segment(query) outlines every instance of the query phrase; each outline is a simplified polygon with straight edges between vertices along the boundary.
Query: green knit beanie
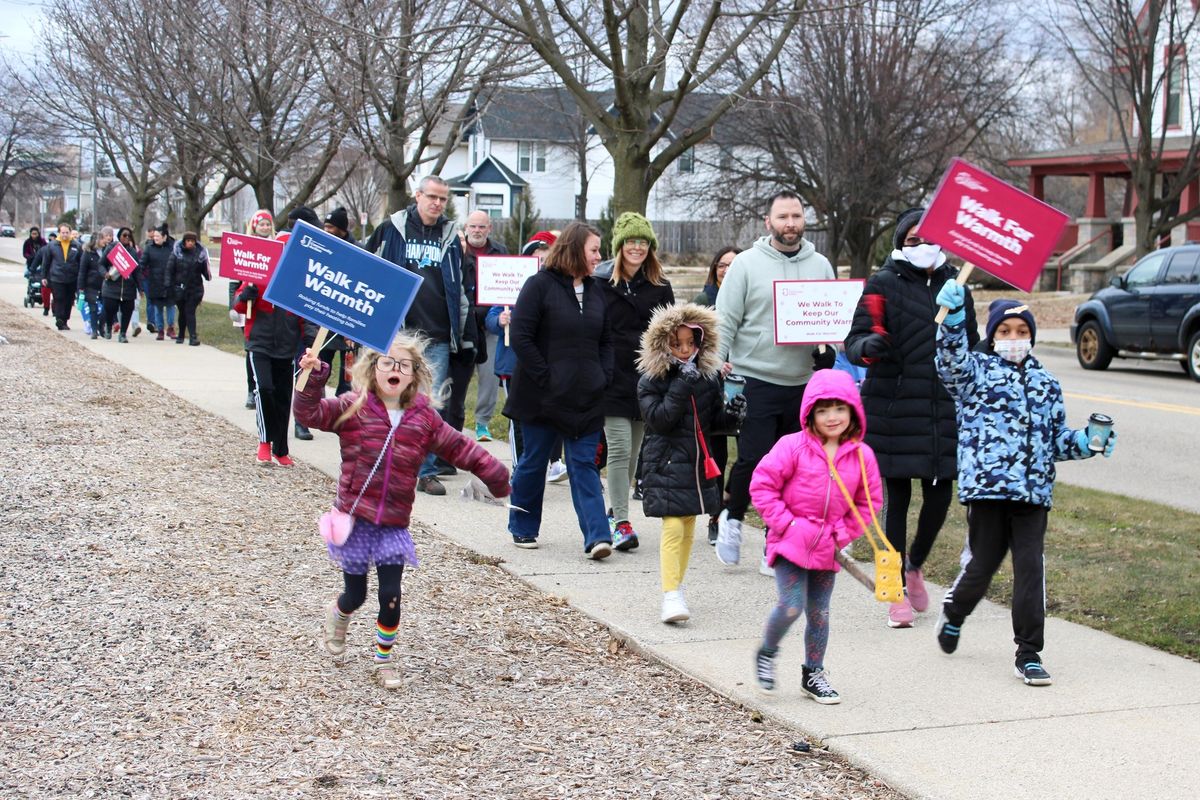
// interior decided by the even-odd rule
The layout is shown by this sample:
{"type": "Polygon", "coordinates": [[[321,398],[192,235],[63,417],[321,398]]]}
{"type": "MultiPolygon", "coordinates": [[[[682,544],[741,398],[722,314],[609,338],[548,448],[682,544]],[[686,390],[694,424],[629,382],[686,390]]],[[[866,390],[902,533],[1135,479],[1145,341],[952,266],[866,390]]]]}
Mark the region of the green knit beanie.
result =
{"type": "Polygon", "coordinates": [[[625,241],[632,238],[648,240],[651,250],[656,250],[658,242],[650,222],[641,214],[634,212],[624,212],[615,221],[612,232],[612,244],[614,254],[619,251],[625,241]]]}

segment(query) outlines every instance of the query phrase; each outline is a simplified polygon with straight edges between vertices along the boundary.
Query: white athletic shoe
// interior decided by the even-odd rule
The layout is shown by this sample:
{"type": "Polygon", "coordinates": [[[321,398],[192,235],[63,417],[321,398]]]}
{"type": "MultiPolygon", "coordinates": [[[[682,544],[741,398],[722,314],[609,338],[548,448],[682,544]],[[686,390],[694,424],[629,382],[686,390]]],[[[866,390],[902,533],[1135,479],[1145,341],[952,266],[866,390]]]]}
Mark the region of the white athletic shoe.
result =
{"type": "Polygon", "coordinates": [[[568,478],[568,473],[565,464],[562,460],[558,460],[551,463],[548,467],[546,481],[552,483],[558,483],[568,478]]]}
{"type": "Polygon", "coordinates": [[[729,520],[727,510],[722,510],[718,519],[718,536],[714,550],[719,561],[728,566],[736,566],[740,560],[740,550],[742,538],[741,531],[742,524],[740,520],[729,520]]]}
{"type": "Polygon", "coordinates": [[[674,623],[687,621],[690,617],[690,613],[681,590],[663,592],[661,616],[661,621],[665,623],[674,623]]]}

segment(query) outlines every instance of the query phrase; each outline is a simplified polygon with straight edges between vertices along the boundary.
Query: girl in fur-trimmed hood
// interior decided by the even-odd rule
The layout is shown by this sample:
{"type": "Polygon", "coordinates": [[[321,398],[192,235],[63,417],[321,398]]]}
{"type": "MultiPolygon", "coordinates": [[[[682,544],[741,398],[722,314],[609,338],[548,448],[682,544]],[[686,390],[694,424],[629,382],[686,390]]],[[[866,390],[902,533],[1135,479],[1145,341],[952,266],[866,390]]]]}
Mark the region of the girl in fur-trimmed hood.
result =
{"type": "Polygon", "coordinates": [[[689,303],[658,308],[642,337],[637,366],[641,375],[637,389],[639,405],[648,431],[643,451],[643,509],[647,516],[663,517],[660,558],[663,593],[662,622],[682,622],[690,617],[680,588],[691,551],[696,515],[715,512],[719,502],[716,478],[720,471],[709,456],[708,442],[714,429],[732,427],[744,412],[744,398],[739,397],[726,409],[720,375],[721,363],[718,353],[718,317],[712,309],[689,303]]]}

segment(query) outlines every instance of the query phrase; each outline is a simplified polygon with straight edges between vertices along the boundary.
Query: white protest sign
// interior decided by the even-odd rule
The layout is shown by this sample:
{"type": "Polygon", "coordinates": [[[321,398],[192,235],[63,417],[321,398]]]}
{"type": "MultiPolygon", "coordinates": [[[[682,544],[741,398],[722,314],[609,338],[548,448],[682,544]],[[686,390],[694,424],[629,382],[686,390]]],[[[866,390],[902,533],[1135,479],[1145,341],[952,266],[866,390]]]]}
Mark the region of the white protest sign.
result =
{"type": "Polygon", "coordinates": [[[849,333],[854,313],[866,282],[862,280],[794,280],[796,281],[774,281],[775,344],[782,345],[841,343],[849,333]]]}
{"type": "Polygon", "coordinates": [[[538,271],[539,259],[535,256],[479,255],[477,259],[477,304],[481,306],[514,306],[521,288],[526,280],[538,271]]]}

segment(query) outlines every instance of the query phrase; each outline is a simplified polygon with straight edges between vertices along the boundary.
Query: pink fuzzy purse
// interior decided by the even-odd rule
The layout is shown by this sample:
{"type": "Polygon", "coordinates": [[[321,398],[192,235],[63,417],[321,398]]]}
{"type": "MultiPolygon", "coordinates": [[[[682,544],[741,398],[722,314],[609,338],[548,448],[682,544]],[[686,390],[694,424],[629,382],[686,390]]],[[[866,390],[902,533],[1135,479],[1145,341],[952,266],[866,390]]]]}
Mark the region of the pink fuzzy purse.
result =
{"type": "Polygon", "coordinates": [[[320,516],[318,526],[321,537],[328,544],[340,547],[345,544],[354,529],[355,521],[354,513],[367,487],[374,476],[393,436],[397,426],[393,426],[390,431],[371,470],[349,512],[343,512],[334,507],[320,516]]]}

